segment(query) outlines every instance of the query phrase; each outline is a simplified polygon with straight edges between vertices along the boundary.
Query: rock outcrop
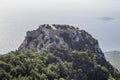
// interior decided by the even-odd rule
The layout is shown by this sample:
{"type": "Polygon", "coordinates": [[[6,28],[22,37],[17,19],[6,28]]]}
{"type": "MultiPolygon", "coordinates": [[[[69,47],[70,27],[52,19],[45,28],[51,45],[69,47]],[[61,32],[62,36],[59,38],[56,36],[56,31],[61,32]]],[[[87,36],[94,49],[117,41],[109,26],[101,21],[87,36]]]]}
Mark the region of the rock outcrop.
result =
{"type": "Polygon", "coordinates": [[[37,52],[39,52],[42,50],[40,49],[46,48],[49,52],[51,48],[55,49],[59,49],[63,44],[70,50],[75,50],[84,51],[86,50],[92,52],[98,53],[98,55],[103,56],[104,56],[100,48],[99,47],[98,41],[95,39],[88,33],[84,30],[79,30],[79,28],[76,28],[72,26],[66,25],[59,25],[53,24],[51,25],[47,24],[43,24],[45,25],[40,25],[38,29],[37,30],[29,31],[28,31],[26,36],[25,39],[21,45],[18,50],[21,52],[24,51],[31,49],[33,49],[37,52]]]}

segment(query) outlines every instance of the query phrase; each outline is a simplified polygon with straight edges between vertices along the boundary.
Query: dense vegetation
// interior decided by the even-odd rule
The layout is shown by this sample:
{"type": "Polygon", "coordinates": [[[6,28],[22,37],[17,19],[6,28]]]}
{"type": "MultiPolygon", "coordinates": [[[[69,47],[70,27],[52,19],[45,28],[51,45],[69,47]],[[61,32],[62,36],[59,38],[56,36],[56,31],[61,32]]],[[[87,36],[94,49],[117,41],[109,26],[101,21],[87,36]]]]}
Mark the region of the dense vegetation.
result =
{"type": "Polygon", "coordinates": [[[1,55],[0,56],[0,80],[120,80],[120,73],[116,70],[102,57],[99,57],[95,54],[97,53],[90,53],[86,51],[77,51],[75,50],[71,51],[67,50],[64,46],[59,50],[55,50],[52,52],[48,52],[44,49],[39,53],[37,53],[32,50],[26,51],[21,53],[17,51],[14,51],[7,54],[1,55]]]}

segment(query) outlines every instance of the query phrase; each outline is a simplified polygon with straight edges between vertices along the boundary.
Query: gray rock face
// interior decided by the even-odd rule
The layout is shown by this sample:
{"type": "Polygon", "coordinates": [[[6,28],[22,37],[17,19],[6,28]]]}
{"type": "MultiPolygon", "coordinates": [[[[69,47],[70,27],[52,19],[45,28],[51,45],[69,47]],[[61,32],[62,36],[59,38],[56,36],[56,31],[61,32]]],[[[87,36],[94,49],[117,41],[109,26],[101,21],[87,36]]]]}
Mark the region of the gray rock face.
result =
{"type": "Polygon", "coordinates": [[[99,53],[100,56],[104,56],[100,48],[99,49],[98,41],[95,39],[89,34],[85,31],[83,30],[79,30],[79,29],[72,26],[66,25],[61,25],[51,24],[53,25],[43,24],[45,25],[40,25],[38,29],[37,30],[29,31],[28,31],[24,41],[23,42],[18,49],[21,52],[26,50],[33,49],[37,52],[40,52],[41,50],[41,49],[45,48],[49,51],[53,49],[60,49],[62,45],[67,46],[65,47],[71,50],[80,50],[84,51],[86,50],[92,52],[99,53]]]}

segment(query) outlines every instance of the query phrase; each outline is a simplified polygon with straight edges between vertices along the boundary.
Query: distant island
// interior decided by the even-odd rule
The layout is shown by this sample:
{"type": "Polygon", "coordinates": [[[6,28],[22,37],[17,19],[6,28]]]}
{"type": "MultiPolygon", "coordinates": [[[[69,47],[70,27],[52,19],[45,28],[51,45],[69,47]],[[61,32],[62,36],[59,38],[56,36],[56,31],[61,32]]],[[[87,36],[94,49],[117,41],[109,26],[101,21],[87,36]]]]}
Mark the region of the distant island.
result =
{"type": "Polygon", "coordinates": [[[108,61],[117,69],[120,71],[120,51],[108,51],[110,52],[105,52],[105,56],[108,61]]]}

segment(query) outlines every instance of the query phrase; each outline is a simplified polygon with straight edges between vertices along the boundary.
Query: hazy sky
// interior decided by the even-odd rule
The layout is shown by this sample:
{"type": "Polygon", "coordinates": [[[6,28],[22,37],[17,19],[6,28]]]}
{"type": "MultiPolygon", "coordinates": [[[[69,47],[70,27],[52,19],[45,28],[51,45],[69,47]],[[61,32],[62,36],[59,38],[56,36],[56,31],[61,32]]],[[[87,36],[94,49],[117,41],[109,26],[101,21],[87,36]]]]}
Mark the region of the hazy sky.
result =
{"type": "Polygon", "coordinates": [[[18,47],[22,42],[23,41],[26,34],[26,31],[35,29],[41,24],[46,24],[44,23],[53,24],[67,24],[79,27],[86,30],[87,31],[91,34],[92,34],[94,38],[96,38],[99,42],[100,46],[103,51],[116,50],[120,50],[120,4],[120,0],[0,0],[0,53],[5,53],[9,51],[17,49],[18,47]]]}

